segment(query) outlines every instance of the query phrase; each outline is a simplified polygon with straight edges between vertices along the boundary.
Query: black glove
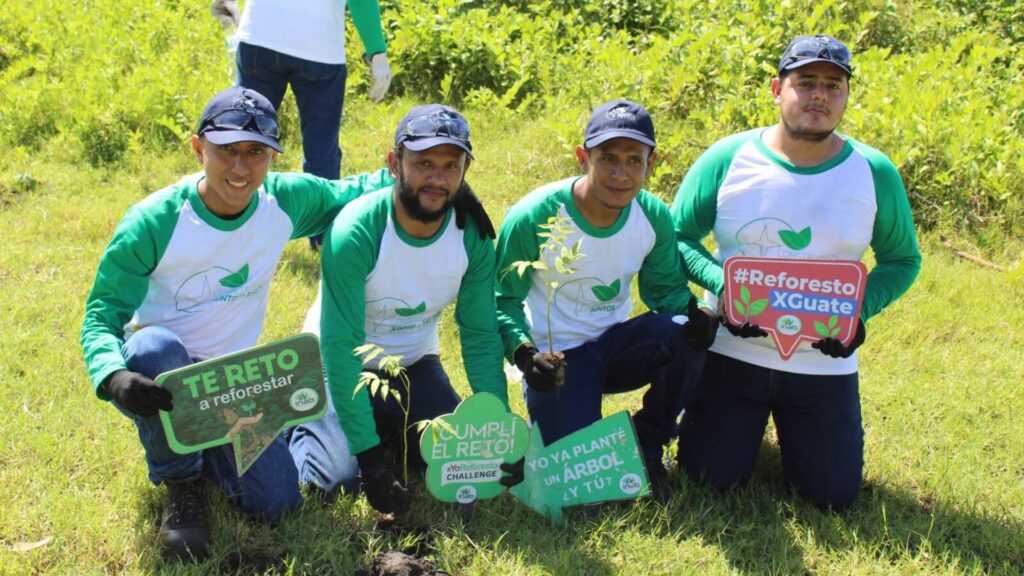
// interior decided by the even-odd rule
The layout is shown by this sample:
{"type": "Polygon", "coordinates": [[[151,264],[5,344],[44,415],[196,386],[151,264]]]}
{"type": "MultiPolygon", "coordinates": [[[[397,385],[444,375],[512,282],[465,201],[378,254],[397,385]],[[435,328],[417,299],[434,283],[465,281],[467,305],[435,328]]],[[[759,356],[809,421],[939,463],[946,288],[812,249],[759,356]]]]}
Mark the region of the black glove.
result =
{"type": "Polygon", "coordinates": [[[515,462],[500,464],[500,469],[509,475],[504,475],[499,479],[499,483],[506,487],[511,487],[521,483],[524,479],[524,466],[525,458],[522,458],[515,462]]]}
{"type": "Polygon", "coordinates": [[[688,303],[688,322],[682,326],[683,337],[691,347],[697,350],[707,350],[714,342],[717,331],[718,321],[714,312],[709,309],[698,307],[696,297],[691,297],[688,303]]]}
{"type": "Polygon", "coordinates": [[[844,346],[840,340],[833,338],[824,338],[811,344],[812,348],[818,349],[824,354],[833,358],[847,358],[866,340],[866,329],[862,320],[858,320],[858,324],[855,336],[849,347],[844,346]]]}
{"type": "Polygon", "coordinates": [[[172,393],[168,390],[158,386],[149,378],[141,374],[127,370],[117,370],[106,380],[106,390],[115,401],[128,411],[140,416],[146,417],[155,415],[158,410],[171,411],[173,407],[172,402],[172,393]]]}
{"type": "Polygon", "coordinates": [[[523,374],[524,379],[529,387],[541,393],[549,393],[557,387],[556,377],[557,367],[549,362],[534,346],[521,345],[514,351],[514,361],[516,365],[523,374]]]}
{"type": "Polygon", "coordinates": [[[734,336],[742,338],[765,337],[769,334],[762,328],[756,324],[746,321],[739,325],[735,325],[729,322],[728,317],[724,310],[724,299],[720,296],[718,309],[719,319],[722,325],[734,336]]]}
{"type": "Polygon", "coordinates": [[[362,490],[366,495],[368,501],[373,508],[382,513],[393,513],[400,515],[408,511],[411,499],[409,492],[401,483],[396,476],[392,467],[385,455],[382,447],[379,444],[356,455],[361,472],[361,482],[362,490]]]}
{"type": "Polygon", "coordinates": [[[469,214],[474,220],[481,239],[496,238],[496,234],[493,225],[482,204],[468,183],[463,181],[454,200],[454,205],[456,224],[459,229],[465,229],[466,215],[469,214]]]}

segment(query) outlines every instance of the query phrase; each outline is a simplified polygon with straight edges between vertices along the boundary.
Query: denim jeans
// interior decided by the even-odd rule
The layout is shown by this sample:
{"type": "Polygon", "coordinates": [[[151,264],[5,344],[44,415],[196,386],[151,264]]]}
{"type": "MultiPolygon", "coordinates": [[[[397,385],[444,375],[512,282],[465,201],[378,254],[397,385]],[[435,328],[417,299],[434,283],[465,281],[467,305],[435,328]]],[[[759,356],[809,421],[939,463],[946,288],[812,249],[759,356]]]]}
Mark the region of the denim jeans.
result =
{"type": "Polygon", "coordinates": [[[524,383],[523,387],[528,411],[533,422],[539,424],[544,442],[548,445],[601,419],[602,395],[633,391],[649,383],[649,387],[642,399],[642,406],[632,417],[641,451],[646,462],[661,462],[663,447],[678,433],[677,417],[696,392],[705,359],[705,352],[695,350],[685,343],[680,326],[672,321],[670,315],[649,312],[611,327],[597,338],[564,352],[566,361],[565,384],[558,390],[548,393],[537,392],[524,383]]]}
{"type": "MultiPolygon", "coordinates": [[[[302,500],[295,463],[283,437],[279,436],[240,478],[237,473],[233,448],[227,444],[184,455],[173,452],[169,447],[159,415],[144,417],[128,412],[114,400],[114,405],[135,423],[148,465],[150,480],[157,485],[164,480],[187,478],[202,473],[222,489],[232,504],[247,514],[272,520],[302,505],[302,500]]],[[[163,327],[145,327],[129,337],[122,349],[128,369],[154,379],[161,373],[192,364],[195,360],[189,356],[183,343],[176,334],[163,327]]]]}
{"type": "Polygon", "coordinates": [[[349,494],[357,494],[359,490],[358,463],[355,457],[351,454],[346,437],[341,427],[328,389],[328,409],[325,416],[315,421],[295,426],[289,433],[289,446],[298,469],[300,482],[306,483],[320,491],[321,495],[328,499],[335,497],[341,490],[349,494]]]}
{"type": "Polygon", "coordinates": [[[679,444],[680,464],[694,480],[703,478],[719,489],[745,483],[751,477],[770,413],[776,425],[785,478],[801,496],[823,509],[839,510],[851,505],[859,493],[863,467],[863,435],[857,373],[835,376],[799,374],[768,369],[714,353],[709,353],[701,394],[693,401],[684,414],[679,444]]]}
{"type": "Polygon", "coordinates": [[[239,85],[255,90],[267,98],[279,110],[287,88],[290,84],[296,101],[302,134],[304,171],[328,179],[338,179],[340,174],[341,152],[339,145],[339,132],[343,109],[347,70],[346,64],[328,64],[301,59],[259,46],[239,43],[237,55],[239,85]]]}

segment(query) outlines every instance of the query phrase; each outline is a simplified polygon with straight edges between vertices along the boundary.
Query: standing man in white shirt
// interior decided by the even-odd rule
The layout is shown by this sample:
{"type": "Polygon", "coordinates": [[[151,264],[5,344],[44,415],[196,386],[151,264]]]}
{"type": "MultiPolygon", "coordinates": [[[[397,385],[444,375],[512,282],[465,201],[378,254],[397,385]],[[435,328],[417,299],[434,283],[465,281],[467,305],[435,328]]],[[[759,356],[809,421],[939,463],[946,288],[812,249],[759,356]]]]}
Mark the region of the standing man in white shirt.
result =
{"type": "MultiPolygon", "coordinates": [[[[275,109],[279,109],[289,84],[297,104],[303,143],[303,171],[334,180],[339,178],[342,153],[339,146],[339,133],[347,75],[345,36],[345,0],[247,0],[241,13],[236,0],[213,0],[211,11],[225,27],[238,25],[238,85],[256,90],[270,100],[275,109]]],[[[382,100],[390,85],[392,75],[387,58],[379,5],[376,0],[350,0],[347,5],[365,49],[364,61],[370,66],[373,79],[369,95],[374,102],[382,100]]],[[[323,235],[310,238],[311,247],[316,251],[323,235]]]]}

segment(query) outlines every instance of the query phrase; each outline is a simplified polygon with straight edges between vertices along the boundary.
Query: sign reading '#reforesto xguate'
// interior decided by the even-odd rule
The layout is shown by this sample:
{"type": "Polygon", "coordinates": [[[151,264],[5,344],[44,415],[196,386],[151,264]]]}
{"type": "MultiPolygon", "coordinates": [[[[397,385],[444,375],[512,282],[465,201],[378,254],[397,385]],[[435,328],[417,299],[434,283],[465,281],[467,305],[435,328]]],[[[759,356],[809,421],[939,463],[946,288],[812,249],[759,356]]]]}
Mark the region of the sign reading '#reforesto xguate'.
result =
{"type": "Polygon", "coordinates": [[[161,411],[160,415],[170,447],[177,453],[185,454],[228,443],[233,444],[238,475],[242,475],[271,444],[283,428],[314,420],[325,415],[328,399],[326,393],[318,340],[314,335],[305,333],[161,374],[155,382],[173,393],[173,411],[161,411]]]}

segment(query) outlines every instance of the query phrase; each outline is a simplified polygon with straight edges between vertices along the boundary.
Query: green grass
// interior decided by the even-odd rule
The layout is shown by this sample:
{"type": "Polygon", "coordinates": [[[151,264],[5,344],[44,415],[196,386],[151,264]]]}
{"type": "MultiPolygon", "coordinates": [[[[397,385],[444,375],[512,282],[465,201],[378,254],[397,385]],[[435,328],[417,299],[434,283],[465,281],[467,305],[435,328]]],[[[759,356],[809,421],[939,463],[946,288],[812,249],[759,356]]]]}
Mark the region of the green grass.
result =
{"type": "MultiPolygon", "coordinates": [[[[132,424],[92,394],[77,342],[82,309],[98,259],[121,214],[132,203],[197,166],[190,154],[134,151],[117,163],[94,169],[54,140],[35,155],[15,149],[0,160],[0,332],[0,410],[4,411],[0,456],[0,574],[206,573],[221,571],[260,573],[351,573],[368,565],[373,556],[392,548],[418,551],[452,574],[1020,574],[1024,573],[1024,462],[1021,328],[1024,324],[1021,275],[991,271],[952,257],[930,235],[923,238],[925,265],[912,291],[870,323],[861,355],[861,391],[866,434],[865,486],[859,501],[845,515],[824,514],[788,493],[782,480],[780,457],[769,430],[752,484],[724,496],[678,477],[676,495],[665,505],[647,501],[609,506],[593,516],[575,510],[564,527],[552,526],[506,495],[480,504],[472,522],[464,525],[420,489],[415,529],[399,530],[382,521],[363,499],[311,505],[273,527],[249,521],[230,508],[221,495],[213,496],[214,557],[201,567],[162,564],[155,543],[164,488],[150,486],[132,424]],[[47,544],[21,552],[18,546],[46,540],[47,544]]],[[[470,111],[478,157],[468,176],[497,222],[512,202],[537,185],[577,170],[563,126],[583,123],[583,118],[492,116],[470,111]]],[[[319,263],[303,242],[293,242],[285,252],[272,289],[264,342],[297,332],[316,290],[319,263]]],[[[400,99],[379,107],[353,97],[343,131],[346,173],[380,167],[395,122],[414,102],[400,99]]],[[[450,313],[442,320],[444,361],[461,393],[467,390],[450,313]]],[[[638,406],[638,393],[608,398],[606,413],[638,406]]],[[[295,168],[300,160],[294,133],[277,168],[295,168]]],[[[514,411],[526,415],[517,387],[511,388],[514,411]]],[[[1007,240],[1002,254],[1020,254],[1019,245],[1007,240]]],[[[664,182],[657,191],[670,195],[675,183],[664,182]]]]}

